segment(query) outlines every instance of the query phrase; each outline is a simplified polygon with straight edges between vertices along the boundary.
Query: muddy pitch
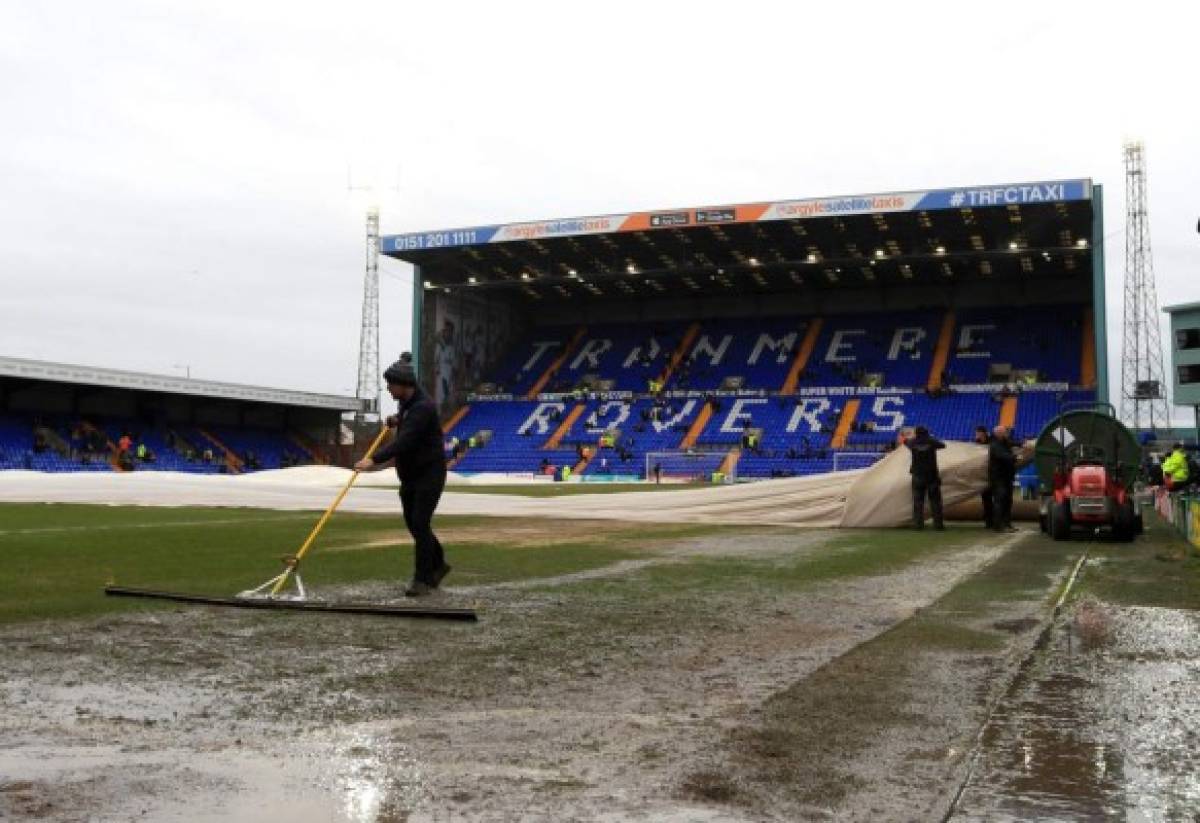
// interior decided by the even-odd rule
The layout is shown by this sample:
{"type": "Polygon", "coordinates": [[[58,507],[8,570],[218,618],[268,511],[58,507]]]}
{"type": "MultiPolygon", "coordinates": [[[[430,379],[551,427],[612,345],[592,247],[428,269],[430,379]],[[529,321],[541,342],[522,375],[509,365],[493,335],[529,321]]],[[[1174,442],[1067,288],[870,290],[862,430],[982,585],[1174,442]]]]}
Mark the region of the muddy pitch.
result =
{"type": "MultiPolygon", "coordinates": [[[[757,724],[771,698],[892,629],[1034,534],[999,540],[974,531],[952,550],[876,576],[853,576],[790,588],[769,584],[773,571],[818,556],[845,533],[751,531],[732,541],[726,536],[685,538],[648,550],[647,557],[580,574],[486,586],[450,586],[440,602],[475,605],[484,617],[479,625],[439,625],[348,616],[245,613],[197,608],[109,617],[85,622],[17,625],[0,630],[6,664],[0,691],[0,811],[16,819],[48,820],[552,820],[759,820],[824,815],[823,806],[731,797],[719,751],[729,736],[757,724]]],[[[980,704],[978,677],[945,677],[935,714],[947,706],[980,704]]],[[[330,592],[346,598],[396,598],[398,586],[378,584],[330,592]]],[[[925,789],[930,804],[948,789],[938,784],[925,789]]],[[[1030,620],[1028,613],[1004,614],[1004,620],[1030,620]]]]}

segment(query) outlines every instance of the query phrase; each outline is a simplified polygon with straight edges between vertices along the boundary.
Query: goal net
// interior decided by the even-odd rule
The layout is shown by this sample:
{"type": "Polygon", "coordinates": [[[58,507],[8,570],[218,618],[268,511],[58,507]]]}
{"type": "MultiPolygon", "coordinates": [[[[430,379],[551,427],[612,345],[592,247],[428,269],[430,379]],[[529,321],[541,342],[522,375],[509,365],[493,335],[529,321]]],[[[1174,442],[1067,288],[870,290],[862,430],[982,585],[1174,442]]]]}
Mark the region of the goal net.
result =
{"type": "Polygon", "coordinates": [[[723,477],[719,474],[727,453],[723,451],[688,452],[682,451],[647,452],[645,459],[645,479],[653,483],[657,479],[663,482],[722,482],[731,483],[736,481],[736,468],[723,477]]]}

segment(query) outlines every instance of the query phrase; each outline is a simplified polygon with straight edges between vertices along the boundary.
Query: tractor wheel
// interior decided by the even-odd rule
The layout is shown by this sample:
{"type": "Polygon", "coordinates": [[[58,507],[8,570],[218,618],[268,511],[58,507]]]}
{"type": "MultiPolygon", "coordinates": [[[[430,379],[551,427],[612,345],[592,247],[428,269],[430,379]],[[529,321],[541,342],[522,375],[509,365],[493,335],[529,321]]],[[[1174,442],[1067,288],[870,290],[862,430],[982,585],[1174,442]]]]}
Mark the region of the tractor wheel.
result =
{"type": "Polygon", "coordinates": [[[1061,503],[1054,502],[1050,504],[1049,519],[1050,536],[1057,541],[1069,540],[1071,535],[1071,525],[1069,505],[1065,502],[1061,503]]]}
{"type": "Polygon", "coordinates": [[[1127,500],[1116,511],[1112,530],[1115,538],[1123,542],[1131,542],[1136,536],[1135,512],[1131,501],[1127,500]]]}

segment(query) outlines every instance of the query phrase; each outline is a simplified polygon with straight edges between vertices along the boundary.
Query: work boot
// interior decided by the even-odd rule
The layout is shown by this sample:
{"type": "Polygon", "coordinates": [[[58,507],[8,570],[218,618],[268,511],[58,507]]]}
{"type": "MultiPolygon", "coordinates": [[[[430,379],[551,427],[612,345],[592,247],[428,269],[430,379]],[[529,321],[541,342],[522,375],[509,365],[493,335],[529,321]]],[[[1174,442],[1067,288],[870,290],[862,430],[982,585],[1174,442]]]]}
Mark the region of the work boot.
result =
{"type": "Polygon", "coordinates": [[[441,582],[452,569],[452,568],[449,564],[443,563],[441,567],[434,572],[432,580],[430,584],[432,588],[438,588],[441,582]]]}
{"type": "Polygon", "coordinates": [[[434,588],[421,581],[414,580],[409,585],[403,594],[407,597],[420,597],[427,596],[433,593],[434,588]]]}

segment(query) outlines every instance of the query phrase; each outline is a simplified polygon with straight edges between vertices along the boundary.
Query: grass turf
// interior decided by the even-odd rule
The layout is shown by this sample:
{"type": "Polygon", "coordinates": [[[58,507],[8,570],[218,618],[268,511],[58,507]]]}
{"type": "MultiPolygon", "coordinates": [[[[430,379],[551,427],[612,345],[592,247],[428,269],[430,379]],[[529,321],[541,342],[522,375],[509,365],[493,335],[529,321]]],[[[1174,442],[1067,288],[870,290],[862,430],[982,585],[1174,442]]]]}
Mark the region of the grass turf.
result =
{"type": "MultiPolygon", "coordinates": [[[[1169,524],[1149,509],[1144,512],[1145,534],[1132,543],[1099,540],[1094,543],[1089,552],[1089,561],[1075,589],[1075,596],[1091,595],[1103,601],[1120,605],[1194,609],[1200,609],[1200,553],[1169,524]]],[[[1076,536],[1076,542],[1087,540],[1082,536],[1076,536]]]]}
{"type": "MultiPolygon", "coordinates": [[[[103,597],[105,583],[228,596],[263,582],[281,569],[279,558],[296,550],[317,518],[317,513],[242,509],[122,507],[78,505],[0,504],[0,622],[77,617],[160,606],[156,603],[103,597]]],[[[691,558],[689,563],[647,568],[636,575],[663,593],[727,589],[746,583],[788,588],[831,579],[886,572],[932,553],[953,550],[978,537],[978,529],[955,528],[933,540],[925,533],[891,530],[862,530],[830,538],[827,551],[802,557],[765,559],[691,558]]],[[[498,533],[494,541],[450,543],[455,583],[476,585],[560,575],[645,556],[647,546],[657,540],[727,534],[729,540],[754,539],[743,531],[688,525],[619,524],[593,532],[555,537],[552,525],[540,520],[535,527],[549,535],[532,543],[498,533]]],[[[398,589],[412,570],[412,549],[397,516],[339,514],[330,522],[302,569],[308,587],[371,581],[395,581],[398,589]]],[[[503,529],[522,521],[462,516],[438,517],[437,528],[503,529]]],[[[607,588],[611,583],[601,580],[572,587],[578,593],[607,588]]]]}
{"type": "MultiPolygon", "coordinates": [[[[661,591],[719,591],[750,586],[762,591],[798,589],[828,581],[886,574],[935,556],[952,553],[987,537],[980,529],[970,526],[953,526],[942,532],[901,529],[854,529],[831,535],[822,544],[819,551],[784,555],[730,558],[717,556],[694,558],[686,564],[652,566],[638,571],[635,576],[645,578],[661,591]]],[[[731,541],[754,541],[754,534],[746,536],[744,530],[730,529],[731,541]]]]}
{"type": "MultiPolygon", "coordinates": [[[[265,581],[280,570],[279,558],[295,551],[317,519],[317,513],[234,509],[167,508],[24,504],[0,504],[0,623],[35,619],[79,617],[117,611],[154,608],[157,604],[103,596],[105,583],[228,596],[265,581]]],[[[695,528],[638,526],[530,545],[498,540],[452,546],[452,559],[457,580],[478,584],[561,574],[605,565],[634,556],[647,540],[695,532],[695,528]]],[[[395,580],[398,588],[411,574],[413,552],[397,516],[338,514],[328,525],[303,566],[303,577],[309,588],[332,584],[395,580]]],[[[483,517],[438,517],[438,528],[478,527],[491,521],[483,517]]]]}

